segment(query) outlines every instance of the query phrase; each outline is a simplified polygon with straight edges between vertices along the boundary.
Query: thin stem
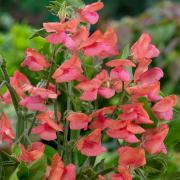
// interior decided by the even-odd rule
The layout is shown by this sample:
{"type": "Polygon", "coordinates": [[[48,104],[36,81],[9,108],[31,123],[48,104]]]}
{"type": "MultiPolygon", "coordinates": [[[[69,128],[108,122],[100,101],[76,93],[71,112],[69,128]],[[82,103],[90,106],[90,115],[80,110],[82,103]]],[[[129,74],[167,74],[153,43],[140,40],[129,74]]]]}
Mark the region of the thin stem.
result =
{"type": "Polygon", "coordinates": [[[36,120],[36,117],[38,113],[37,111],[34,115],[31,125],[28,131],[28,136],[30,136],[31,132],[36,120]]]}

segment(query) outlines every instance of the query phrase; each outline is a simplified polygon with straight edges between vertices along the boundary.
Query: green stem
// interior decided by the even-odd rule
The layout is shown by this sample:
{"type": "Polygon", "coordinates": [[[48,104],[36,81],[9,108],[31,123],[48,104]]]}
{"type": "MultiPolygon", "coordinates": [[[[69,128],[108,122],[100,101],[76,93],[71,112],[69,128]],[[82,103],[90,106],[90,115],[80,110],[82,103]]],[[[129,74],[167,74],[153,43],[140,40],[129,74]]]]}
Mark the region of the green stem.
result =
{"type": "Polygon", "coordinates": [[[36,117],[38,113],[37,111],[34,115],[31,125],[28,131],[28,136],[30,136],[31,132],[36,120],[36,117]]]}
{"type": "MultiPolygon", "coordinates": [[[[11,95],[13,105],[17,116],[16,131],[16,138],[18,139],[24,131],[24,118],[22,110],[22,108],[18,106],[20,105],[18,103],[19,99],[17,94],[13,88],[10,84],[10,79],[6,69],[6,63],[4,59],[0,56],[0,61],[1,69],[3,77],[6,82],[6,85],[11,95]]],[[[25,138],[22,138],[22,142],[24,145],[23,139],[25,138]]]]}

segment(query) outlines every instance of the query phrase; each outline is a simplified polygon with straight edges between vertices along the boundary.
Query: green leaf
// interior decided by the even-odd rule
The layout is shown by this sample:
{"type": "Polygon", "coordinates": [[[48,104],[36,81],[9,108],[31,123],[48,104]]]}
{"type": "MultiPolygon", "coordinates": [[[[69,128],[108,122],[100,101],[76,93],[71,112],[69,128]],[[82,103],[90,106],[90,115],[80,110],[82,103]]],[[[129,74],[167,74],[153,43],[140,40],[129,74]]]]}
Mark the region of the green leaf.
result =
{"type": "Polygon", "coordinates": [[[45,149],[44,153],[49,161],[52,159],[53,155],[57,153],[57,151],[55,149],[48,145],[45,145],[45,149]]]}
{"type": "Polygon", "coordinates": [[[121,59],[125,59],[129,57],[130,53],[130,45],[128,43],[123,49],[121,57],[121,59]]]}
{"type": "Polygon", "coordinates": [[[45,28],[42,28],[37,30],[31,35],[30,39],[32,39],[36,37],[40,37],[38,36],[42,37],[45,37],[47,34],[45,30],[43,29],[45,28]]]}
{"type": "Polygon", "coordinates": [[[12,149],[12,154],[16,156],[16,157],[19,156],[20,152],[21,152],[21,150],[19,146],[19,144],[13,144],[12,149]]]}
{"type": "Polygon", "coordinates": [[[28,166],[29,172],[29,179],[32,180],[42,180],[44,176],[46,170],[47,164],[47,160],[46,156],[43,155],[41,158],[35,161],[28,166]]]}

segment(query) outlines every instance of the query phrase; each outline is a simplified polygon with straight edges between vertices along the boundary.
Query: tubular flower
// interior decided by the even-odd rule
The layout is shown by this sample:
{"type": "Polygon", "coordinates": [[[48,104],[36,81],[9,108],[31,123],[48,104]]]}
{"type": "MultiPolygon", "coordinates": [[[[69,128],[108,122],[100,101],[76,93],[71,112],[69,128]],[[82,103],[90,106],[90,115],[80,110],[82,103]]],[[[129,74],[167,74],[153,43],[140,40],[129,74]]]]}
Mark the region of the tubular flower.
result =
{"type": "Polygon", "coordinates": [[[108,130],[106,132],[108,136],[114,138],[121,139],[129,143],[136,143],[140,141],[135,135],[136,134],[140,134],[146,131],[138,125],[135,124],[130,121],[126,120],[122,121],[120,120],[116,121],[114,120],[110,120],[108,124],[108,130]]]}
{"type": "Polygon", "coordinates": [[[133,148],[128,146],[123,146],[125,147],[121,147],[118,149],[119,159],[118,164],[121,166],[128,168],[137,168],[142,166],[146,164],[145,153],[144,149],[139,147],[137,147],[133,148]]]}
{"type": "Polygon", "coordinates": [[[145,60],[151,60],[151,59],[159,56],[160,52],[156,47],[155,45],[151,44],[152,39],[150,35],[147,33],[143,33],[137,42],[131,47],[131,51],[136,61],[140,63],[145,60]]]}
{"type": "Polygon", "coordinates": [[[133,121],[138,124],[151,124],[154,122],[150,120],[148,113],[144,110],[143,105],[143,103],[134,103],[136,104],[131,104],[121,105],[120,108],[122,110],[122,114],[119,115],[119,118],[123,120],[126,120],[133,121]]]}
{"type": "Polygon", "coordinates": [[[22,67],[26,66],[32,71],[40,71],[48,68],[50,65],[45,58],[45,57],[38,52],[34,49],[30,48],[27,48],[26,53],[26,58],[21,64],[22,67]]]}
{"type": "Polygon", "coordinates": [[[67,116],[66,120],[70,122],[70,129],[74,130],[78,130],[82,129],[87,130],[88,124],[91,120],[91,118],[87,115],[83,113],[76,112],[72,112],[67,116]]]}
{"type": "Polygon", "coordinates": [[[111,180],[132,180],[132,177],[128,169],[122,166],[118,166],[118,172],[120,173],[116,174],[112,174],[111,176],[111,180]]]}
{"type": "Polygon", "coordinates": [[[11,86],[15,89],[16,93],[21,97],[24,97],[25,95],[25,93],[24,92],[29,90],[32,86],[30,82],[27,77],[20,72],[18,71],[16,71],[13,76],[13,77],[10,78],[10,82],[11,86]]]}
{"type": "Polygon", "coordinates": [[[166,137],[168,133],[168,131],[169,129],[167,124],[161,124],[159,127],[151,129],[145,130],[147,131],[143,134],[142,139],[142,146],[148,153],[153,154],[157,154],[162,153],[166,154],[167,152],[166,148],[164,144],[164,142],[163,142],[166,137]]]}
{"type": "Polygon", "coordinates": [[[15,139],[16,136],[15,135],[8,119],[5,113],[3,111],[0,117],[0,145],[1,145],[3,141],[7,143],[9,145],[13,144],[12,143],[12,139],[15,139]]]}
{"type": "Polygon", "coordinates": [[[39,96],[28,96],[30,97],[26,97],[19,102],[20,105],[23,106],[32,111],[46,111],[47,109],[47,108],[44,103],[44,99],[43,99],[39,96]]]}
{"type": "Polygon", "coordinates": [[[79,15],[80,21],[85,22],[92,24],[96,24],[98,22],[99,16],[97,12],[98,11],[102,9],[104,5],[103,4],[102,2],[95,2],[97,3],[93,3],[89,5],[87,5],[78,11],[79,15]]]}
{"type": "Polygon", "coordinates": [[[164,120],[171,120],[173,116],[173,107],[176,106],[178,99],[179,98],[175,95],[171,95],[166,97],[165,97],[156,103],[152,108],[153,111],[157,117],[158,118],[164,120]]]}
{"type": "MultiPolygon", "coordinates": [[[[57,139],[56,132],[63,131],[62,125],[55,123],[55,118],[54,111],[46,111],[48,112],[41,113],[36,116],[36,119],[40,121],[42,123],[36,127],[32,129],[32,133],[35,134],[40,135],[41,138],[48,141],[57,139]]],[[[61,113],[59,111],[58,113],[58,122],[59,122],[61,117],[61,113]]]]}
{"type": "Polygon", "coordinates": [[[52,159],[50,170],[49,174],[48,172],[48,177],[46,177],[50,180],[75,180],[76,178],[76,168],[74,164],[68,164],[65,168],[65,166],[61,158],[58,154],[55,154],[52,159]]]}
{"type": "Polygon", "coordinates": [[[83,137],[79,140],[78,141],[76,145],[77,149],[83,154],[87,156],[96,156],[101,154],[102,153],[106,151],[106,148],[102,147],[101,144],[101,130],[99,129],[97,129],[95,130],[87,136],[83,137]]]}
{"type": "Polygon", "coordinates": [[[82,43],[81,47],[84,51],[84,54],[87,56],[97,56],[103,58],[110,57],[118,54],[117,43],[117,36],[115,32],[111,29],[109,29],[103,34],[98,30],[91,35],[84,43],[82,43]]]}
{"type": "Polygon", "coordinates": [[[30,163],[38,159],[42,156],[44,152],[45,146],[43,143],[39,142],[33,142],[31,148],[29,145],[26,151],[25,147],[21,144],[20,145],[21,152],[19,156],[18,155],[18,160],[21,161],[25,162],[26,163],[30,163]]]}
{"type": "Polygon", "coordinates": [[[74,80],[76,80],[82,76],[82,73],[83,71],[81,67],[81,63],[79,57],[78,59],[77,55],[73,55],[73,56],[62,64],[60,66],[54,73],[52,76],[52,78],[56,80],[57,83],[70,82],[74,80]]]}

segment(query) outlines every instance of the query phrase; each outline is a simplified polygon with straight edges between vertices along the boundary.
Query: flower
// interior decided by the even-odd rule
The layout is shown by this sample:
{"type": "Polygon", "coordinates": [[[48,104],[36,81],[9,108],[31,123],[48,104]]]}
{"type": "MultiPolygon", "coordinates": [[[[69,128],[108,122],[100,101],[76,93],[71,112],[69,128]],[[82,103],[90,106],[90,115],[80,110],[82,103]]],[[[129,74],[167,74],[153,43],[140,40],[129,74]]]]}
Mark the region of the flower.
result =
{"type": "Polygon", "coordinates": [[[125,147],[121,147],[118,149],[119,159],[118,163],[120,166],[124,166],[126,168],[137,168],[142,166],[146,164],[145,153],[144,149],[140,147],[135,147],[135,148],[127,146],[123,146],[125,147]]]}
{"type": "Polygon", "coordinates": [[[68,164],[65,168],[65,166],[61,158],[58,154],[55,154],[52,159],[50,170],[48,177],[49,180],[75,180],[76,178],[76,168],[74,164],[68,164]]]}
{"type": "Polygon", "coordinates": [[[111,120],[109,121],[108,122],[108,130],[106,132],[108,136],[113,138],[122,139],[127,142],[130,143],[136,143],[140,141],[135,135],[136,134],[140,134],[146,131],[138,125],[127,120],[111,120]]]}
{"type": "Polygon", "coordinates": [[[87,136],[83,137],[79,140],[78,141],[76,145],[77,149],[83,154],[87,156],[95,156],[99,155],[107,150],[105,149],[107,148],[102,147],[101,144],[101,130],[99,129],[97,129],[93,131],[87,136]]]}
{"type": "Polygon", "coordinates": [[[15,139],[16,136],[15,133],[14,133],[9,121],[5,113],[3,111],[0,117],[0,146],[4,140],[8,145],[11,145],[12,143],[12,139],[15,139]]]}
{"type": "Polygon", "coordinates": [[[89,5],[87,5],[81,9],[78,10],[80,21],[85,22],[92,24],[96,24],[98,22],[99,16],[96,12],[102,9],[104,5],[103,4],[102,2],[96,2],[94,3],[93,3],[89,5]]]}
{"type": "Polygon", "coordinates": [[[171,120],[173,116],[173,107],[176,106],[178,99],[179,98],[175,95],[171,95],[166,97],[165,97],[159,101],[154,105],[153,105],[152,109],[153,111],[157,117],[158,118],[164,120],[171,120]]]}
{"type": "MultiPolygon", "coordinates": [[[[41,138],[48,141],[57,139],[56,132],[63,131],[63,129],[61,125],[56,123],[55,122],[55,118],[54,111],[46,111],[48,112],[44,112],[37,115],[36,118],[38,120],[42,123],[36,127],[32,129],[32,133],[35,134],[36,134],[40,135],[41,138]]],[[[59,113],[58,111],[58,121],[60,121],[61,115],[60,111],[59,113]]]]}
{"type": "Polygon", "coordinates": [[[147,131],[143,134],[142,139],[142,146],[148,153],[153,154],[157,154],[162,153],[166,154],[167,152],[166,148],[164,144],[164,142],[163,142],[166,137],[168,133],[169,128],[167,124],[161,124],[159,127],[151,129],[145,130],[147,131]]]}
{"type": "Polygon", "coordinates": [[[111,29],[107,29],[107,30],[104,34],[100,31],[98,30],[93,33],[87,40],[82,43],[81,47],[84,51],[84,54],[87,56],[97,56],[103,58],[110,57],[118,54],[117,43],[117,36],[115,32],[111,29]]]}
{"type": "Polygon", "coordinates": [[[26,163],[30,163],[38,159],[42,156],[44,152],[45,146],[43,143],[39,142],[34,142],[30,147],[29,145],[26,151],[25,147],[21,144],[19,145],[21,150],[21,152],[19,156],[18,155],[18,160],[21,161],[25,162],[26,163]]]}
{"type": "Polygon", "coordinates": [[[43,99],[39,96],[28,96],[30,97],[26,97],[19,102],[20,105],[23,106],[32,111],[46,111],[47,109],[47,108],[44,103],[44,99],[43,99]]]}
{"type": "Polygon", "coordinates": [[[60,66],[54,73],[52,76],[52,78],[56,80],[57,83],[70,82],[74,80],[76,80],[81,77],[81,75],[83,71],[81,67],[81,63],[79,58],[74,54],[73,56],[62,64],[60,66]]]}
{"type": "Polygon", "coordinates": [[[77,112],[72,112],[67,116],[66,120],[70,122],[70,129],[74,130],[78,130],[82,129],[87,130],[88,124],[91,120],[91,118],[87,115],[83,113],[77,112]]]}
{"type": "Polygon", "coordinates": [[[45,69],[49,67],[50,65],[45,58],[45,57],[38,52],[34,49],[30,48],[27,48],[26,53],[26,58],[21,64],[22,67],[28,66],[28,68],[32,71],[40,71],[45,69]]]}
{"type": "Polygon", "coordinates": [[[112,174],[111,176],[111,180],[132,180],[132,177],[128,169],[122,166],[118,166],[118,172],[120,173],[116,174],[112,174]]]}
{"type": "Polygon", "coordinates": [[[9,90],[7,90],[2,96],[0,93],[0,99],[3,103],[7,104],[11,104],[12,102],[11,96],[9,90]]]}
{"type": "Polygon", "coordinates": [[[143,33],[140,37],[138,41],[136,42],[135,43],[131,48],[131,52],[133,55],[133,56],[137,62],[140,62],[146,60],[150,60],[155,57],[158,57],[160,53],[160,52],[156,47],[155,45],[151,44],[152,39],[150,35],[147,33],[143,33]]]}

